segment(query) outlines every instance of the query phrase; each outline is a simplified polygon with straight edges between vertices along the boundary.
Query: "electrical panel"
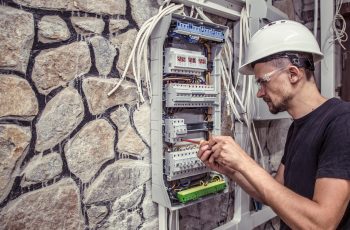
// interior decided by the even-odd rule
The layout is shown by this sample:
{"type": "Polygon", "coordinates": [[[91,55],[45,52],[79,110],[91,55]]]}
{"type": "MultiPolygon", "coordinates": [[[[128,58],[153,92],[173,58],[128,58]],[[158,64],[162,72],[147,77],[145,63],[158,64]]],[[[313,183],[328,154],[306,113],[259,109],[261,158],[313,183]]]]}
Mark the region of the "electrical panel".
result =
{"type": "Polygon", "coordinates": [[[227,27],[180,15],[168,14],[158,23],[151,36],[151,58],[152,92],[151,117],[152,180],[152,197],[154,201],[172,210],[178,209],[209,198],[219,193],[227,191],[226,178],[222,175],[212,172],[197,156],[199,148],[199,141],[209,139],[211,135],[220,135],[221,123],[221,51],[227,35],[227,27]]]}

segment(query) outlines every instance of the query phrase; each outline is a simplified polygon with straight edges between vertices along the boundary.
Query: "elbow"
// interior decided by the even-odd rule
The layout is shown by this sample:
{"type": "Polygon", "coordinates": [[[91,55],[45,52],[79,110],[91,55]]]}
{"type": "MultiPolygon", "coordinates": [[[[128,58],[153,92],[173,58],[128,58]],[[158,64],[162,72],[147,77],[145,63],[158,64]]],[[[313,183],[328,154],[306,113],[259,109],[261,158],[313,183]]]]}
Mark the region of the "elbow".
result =
{"type": "Polygon", "coordinates": [[[336,221],[325,218],[326,219],[322,220],[319,219],[313,223],[310,223],[310,224],[307,229],[306,227],[305,229],[329,230],[334,230],[338,227],[336,226],[340,223],[336,223],[336,221]]]}
{"type": "Polygon", "coordinates": [[[328,230],[332,230],[337,229],[337,227],[339,224],[340,220],[337,218],[327,217],[329,218],[319,218],[316,220],[314,225],[315,225],[313,229],[328,230]]]}
{"type": "Polygon", "coordinates": [[[338,224],[328,223],[326,224],[317,225],[314,229],[327,230],[332,230],[336,229],[338,224]]]}
{"type": "Polygon", "coordinates": [[[295,225],[291,224],[289,227],[293,229],[312,230],[335,230],[337,227],[339,223],[335,220],[328,218],[321,219],[319,218],[313,221],[306,221],[293,224],[295,225]]]}

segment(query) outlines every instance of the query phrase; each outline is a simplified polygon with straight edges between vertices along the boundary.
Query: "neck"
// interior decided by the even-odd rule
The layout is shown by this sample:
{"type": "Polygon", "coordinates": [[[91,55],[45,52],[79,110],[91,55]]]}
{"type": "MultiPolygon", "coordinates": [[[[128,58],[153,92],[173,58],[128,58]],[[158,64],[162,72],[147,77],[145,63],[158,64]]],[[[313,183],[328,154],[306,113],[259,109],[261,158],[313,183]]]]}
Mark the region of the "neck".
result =
{"type": "Polygon", "coordinates": [[[298,119],[306,115],[314,110],[324,103],[327,99],[322,96],[319,92],[315,84],[311,82],[307,82],[309,83],[304,84],[295,94],[290,102],[289,107],[287,111],[291,115],[293,119],[298,119]]]}

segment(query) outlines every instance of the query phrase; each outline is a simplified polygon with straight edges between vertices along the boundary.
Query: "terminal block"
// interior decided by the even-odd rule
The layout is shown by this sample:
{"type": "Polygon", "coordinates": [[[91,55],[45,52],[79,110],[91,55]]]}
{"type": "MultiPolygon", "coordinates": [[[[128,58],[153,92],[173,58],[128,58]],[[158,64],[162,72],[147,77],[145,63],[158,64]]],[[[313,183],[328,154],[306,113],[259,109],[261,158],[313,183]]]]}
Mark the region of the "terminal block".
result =
{"type": "Polygon", "coordinates": [[[207,70],[207,58],[199,52],[193,51],[174,48],[165,48],[165,54],[164,73],[171,74],[169,73],[180,74],[201,75],[201,73],[207,70]]]}
{"type": "Polygon", "coordinates": [[[177,195],[178,200],[182,203],[186,203],[190,201],[196,200],[204,196],[222,191],[226,188],[226,183],[223,179],[218,181],[210,182],[210,183],[197,186],[178,192],[177,195]]]}
{"type": "Polygon", "coordinates": [[[179,141],[181,141],[181,137],[185,136],[187,133],[187,127],[185,123],[184,124],[184,119],[165,119],[164,122],[165,127],[164,134],[164,141],[170,143],[175,143],[179,141]]]}
{"type": "Polygon", "coordinates": [[[224,33],[223,31],[213,28],[206,26],[201,25],[197,25],[193,23],[184,21],[178,21],[180,20],[176,21],[176,25],[173,31],[174,32],[181,34],[187,35],[198,36],[198,37],[219,42],[223,42],[225,38],[224,33]]]}
{"type": "Polygon", "coordinates": [[[209,85],[187,84],[171,83],[165,86],[166,103],[166,107],[207,107],[212,106],[216,103],[216,98],[218,94],[215,89],[213,85],[209,85]]]}
{"type": "Polygon", "coordinates": [[[197,157],[198,147],[195,148],[178,151],[173,152],[169,152],[165,154],[165,174],[167,175],[167,179],[170,181],[179,179],[204,173],[208,172],[211,170],[205,166],[203,162],[197,157]]]}

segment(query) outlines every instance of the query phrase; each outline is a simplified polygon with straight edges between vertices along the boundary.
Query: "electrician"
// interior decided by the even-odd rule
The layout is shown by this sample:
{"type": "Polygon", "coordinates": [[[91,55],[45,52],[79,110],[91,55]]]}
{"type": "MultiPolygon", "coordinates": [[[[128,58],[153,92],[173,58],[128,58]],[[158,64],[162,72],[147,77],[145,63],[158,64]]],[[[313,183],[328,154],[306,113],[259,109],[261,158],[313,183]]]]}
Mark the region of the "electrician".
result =
{"type": "Polygon", "coordinates": [[[197,156],[210,168],[226,175],[240,185],[247,193],[271,207],[281,219],[281,229],[350,229],[350,210],[349,206],[350,192],[350,104],[335,98],[328,99],[320,95],[314,79],[314,62],[320,61],[323,57],[317,42],[310,31],[302,25],[293,21],[284,20],[271,23],[260,29],[252,38],[248,46],[246,63],[241,66],[239,71],[244,74],[254,75],[259,88],[257,96],[265,101],[271,113],[275,114],[286,110],[294,119],[288,131],[284,154],[277,172],[274,178],[254,161],[231,137],[217,136],[208,141],[202,142],[197,156]]]}

